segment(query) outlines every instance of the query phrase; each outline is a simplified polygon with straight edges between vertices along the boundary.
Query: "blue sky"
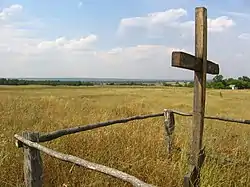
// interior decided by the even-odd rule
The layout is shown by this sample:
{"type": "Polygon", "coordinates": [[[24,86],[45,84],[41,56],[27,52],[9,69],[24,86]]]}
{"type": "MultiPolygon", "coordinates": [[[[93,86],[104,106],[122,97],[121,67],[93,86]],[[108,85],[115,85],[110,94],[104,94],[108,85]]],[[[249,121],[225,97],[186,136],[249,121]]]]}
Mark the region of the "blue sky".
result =
{"type": "Polygon", "coordinates": [[[177,0],[173,1],[159,0],[129,0],[125,1],[111,0],[84,0],[80,1],[38,0],[0,0],[0,48],[1,62],[0,77],[98,77],[172,79],[192,78],[194,73],[170,67],[171,53],[174,49],[194,53],[194,11],[196,6],[205,6],[208,10],[208,24],[209,28],[208,39],[208,59],[220,64],[222,74],[228,77],[235,77],[245,75],[249,76],[250,63],[246,62],[250,56],[248,50],[250,46],[250,5],[247,0],[229,0],[225,1],[205,0],[177,0]]]}

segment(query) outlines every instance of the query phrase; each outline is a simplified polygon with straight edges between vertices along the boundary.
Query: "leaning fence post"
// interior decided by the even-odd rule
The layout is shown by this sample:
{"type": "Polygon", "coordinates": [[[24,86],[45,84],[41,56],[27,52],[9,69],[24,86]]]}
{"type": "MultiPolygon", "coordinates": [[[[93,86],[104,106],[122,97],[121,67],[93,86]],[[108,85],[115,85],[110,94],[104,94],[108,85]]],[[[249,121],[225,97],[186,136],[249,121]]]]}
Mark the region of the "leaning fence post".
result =
{"type": "MultiPolygon", "coordinates": [[[[24,179],[26,187],[42,187],[42,160],[40,155],[40,151],[36,149],[23,145],[24,163],[23,167],[24,173],[24,179]]],[[[38,142],[39,138],[39,133],[29,132],[24,132],[23,131],[22,136],[28,140],[35,142],[38,142]]]]}
{"type": "Polygon", "coordinates": [[[169,155],[170,154],[172,150],[172,143],[173,139],[172,135],[174,131],[175,127],[175,122],[174,115],[173,111],[165,109],[164,112],[164,116],[165,118],[164,123],[166,135],[167,147],[169,155]]]}

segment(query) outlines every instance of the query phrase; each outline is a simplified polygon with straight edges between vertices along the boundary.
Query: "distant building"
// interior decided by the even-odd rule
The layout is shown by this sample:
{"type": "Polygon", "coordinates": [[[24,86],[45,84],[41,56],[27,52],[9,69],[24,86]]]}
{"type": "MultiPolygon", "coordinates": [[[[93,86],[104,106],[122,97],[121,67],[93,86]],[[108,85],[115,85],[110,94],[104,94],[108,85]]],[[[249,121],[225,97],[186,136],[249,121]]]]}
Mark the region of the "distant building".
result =
{"type": "Polygon", "coordinates": [[[229,85],[229,87],[233,90],[238,89],[235,85],[229,85]]]}

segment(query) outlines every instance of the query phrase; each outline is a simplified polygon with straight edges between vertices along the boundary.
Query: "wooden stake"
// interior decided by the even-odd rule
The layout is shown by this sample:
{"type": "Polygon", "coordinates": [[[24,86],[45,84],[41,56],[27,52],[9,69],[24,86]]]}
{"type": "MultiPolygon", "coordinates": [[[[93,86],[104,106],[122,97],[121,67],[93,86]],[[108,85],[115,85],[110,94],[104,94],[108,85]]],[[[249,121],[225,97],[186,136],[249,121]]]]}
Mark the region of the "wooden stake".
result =
{"type": "MultiPolygon", "coordinates": [[[[42,187],[42,160],[40,155],[40,151],[38,150],[25,145],[24,144],[23,149],[24,157],[24,178],[26,187],[42,187]]],[[[25,132],[21,135],[26,139],[35,142],[37,142],[39,139],[39,133],[27,132],[25,132]]]]}
{"type": "Polygon", "coordinates": [[[194,87],[193,110],[193,125],[192,129],[193,129],[192,137],[191,160],[191,165],[196,167],[197,171],[196,181],[194,186],[198,186],[200,177],[200,167],[201,169],[200,160],[200,152],[202,148],[202,141],[204,125],[205,102],[206,92],[206,83],[207,61],[207,12],[206,8],[200,7],[195,9],[195,55],[197,59],[202,59],[202,71],[195,71],[194,76],[194,87]]]}
{"type": "Polygon", "coordinates": [[[207,60],[207,11],[206,9],[202,7],[198,7],[195,11],[195,17],[196,21],[195,26],[195,55],[198,59],[202,59],[202,70],[201,72],[195,71],[194,76],[194,84],[193,117],[193,131],[192,152],[192,160],[194,165],[198,167],[198,155],[202,147],[202,141],[204,122],[205,103],[206,91],[206,82],[207,60]]]}
{"type": "Polygon", "coordinates": [[[166,136],[167,148],[169,154],[171,154],[172,148],[172,144],[173,138],[172,136],[175,128],[175,124],[174,113],[170,110],[164,110],[164,114],[165,118],[164,123],[166,136]]]}

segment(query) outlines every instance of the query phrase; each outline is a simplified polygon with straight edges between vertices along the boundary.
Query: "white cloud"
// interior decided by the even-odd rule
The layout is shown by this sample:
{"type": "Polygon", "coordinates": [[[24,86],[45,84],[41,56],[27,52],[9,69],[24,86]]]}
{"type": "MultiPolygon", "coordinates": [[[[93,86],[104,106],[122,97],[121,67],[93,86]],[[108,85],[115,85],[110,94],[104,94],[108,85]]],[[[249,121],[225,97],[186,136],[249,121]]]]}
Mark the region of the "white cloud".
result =
{"type": "MultiPolygon", "coordinates": [[[[124,18],[120,22],[118,30],[118,33],[122,35],[126,35],[131,29],[142,29],[141,32],[146,32],[150,35],[155,32],[159,35],[160,34],[165,34],[166,29],[185,29],[194,30],[194,21],[192,20],[187,20],[183,21],[184,18],[187,17],[187,11],[184,9],[180,8],[178,9],[170,9],[163,12],[157,12],[151,13],[145,16],[139,17],[124,18]]],[[[222,16],[214,19],[208,18],[208,28],[210,32],[221,32],[231,27],[235,24],[232,19],[231,19],[226,16],[222,16]]],[[[187,30],[182,31],[187,33],[187,30]]]]}
{"type": "Polygon", "coordinates": [[[64,37],[61,37],[53,41],[43,41],[38,44],[38,48],[43,49],[49,49],[53,48],[60,49],[77,50],[91,50],[93,46],[93,45],[97,40],[97,36],[92,34],[86,37],[82,37],[79,39],[73,39],[69,40],[64,37]]]}
{"type": "Polygon", "coordinates": [[[23,14],[23,6],[21,5],[16,4],[4,9],[0,12],[0,47],[1,45],[0,51],[6,51],[6,49],[10,49],[8,51],[16,52],[20,52],[22,51],[24,53],[30,51],[29,53],[34,50],[33,47],[37,42],[41,41],[41,39],[40,38],[36,38],[35,35],[36,30],[42,29],[42,25],[40,21],[36,19],[32,18],[28,20],[26,20],[24,15],[23,14]],[[27,50],[27,46],[32,46],[28,49],[27,50]],[[19,18],[17,19],[11,19],[13,18],[19,18]]]}
{"type": "MultiPolygon", "coordinates": [[[[118,32],[122,32],[120,33],[126,32],[126,29],[133,28],[133,27],[142,28],[149,30],[156,29],[160,27],[162,29],[167,26],[172,27],[170,26],[174,27],[178,25],[181,26],[182,24],[179,19],[187,14],[186,10],[185,10],[181,8],[179,9],[171,9],[164,12],[159,12],[151,13],[143,17],[137,17],[125,18],[120,21],[118,32]]],[[[184,25],[186,25],[185,23],[184,21],[184,25]]]]}
{"type": "Polygon", "coordinates": [[[243,33],[239,35],[238,38],[241,39],[246,40],[250,40],[250,33],[243,33]]]}
{"type": "MultiPolygon", "coordinates": [[[[22,21],[18,21],[7,18],[14,17],[24,9],[21,5],[13,5],[9,7],[4,9],[3,9],[0,15],[4,20],[4,22],[0,22],[0,51],[6,51],[11,52],[15,54],[30,55],[36,55],[40,54],[44,50],[53,48],[57,49],[73,51],[79,51],[79,52],[93,49],[94,45],[97,40],[97,36],[92,34],[88,36],[74,39],[68,39],[64,37],[61,37],[54,40],[49,41],[45,40],[41,37],[36,36],[35,32],[40,30],[43,25],[39,21],[37,24],[37,20],[32,18],[27,20],[23,19],[22,21]]],[[[18,16],[22,18],[22,14],[18,16]]]]}
{"type": "Polygon", "coordinates": [[[136,45],[138,46],[134,46],[122,48],[115,48],[108,51],[107,50],[107,54],[105,51],[105,55],[113,56],[114,55],[121,55],[125,57],[127,56],[129,58],[137,59],[153,57],[158,54],[164,54],[168,56],[171,55],[172,51],[176,51],[183,50],[185,51],[185,49],[181,49],[170,47],[169,47],[162,45],[136,45]]]}
{"type": "Polygon", "coordinates": [[[169,78],[181,78],[190,76],[193,72],[182,71],[182,76],[178,77],[177,75],[179,70],[175,68],[172,68],[170,63],[171,57],[171,53],[174,51],[186,51],[185,49],[181,49],[162,45],[139,45],[135,46],[131,46],[122,48],[115,48],[108,51],[99,51],[96,55],[101,63],[105,65],[104,72],[103,76],[108,77],[110,75],[114,77],[131,78],[152,78],[152,79],[156,78],[160,79],[169,78]]]}
{"type": "Polygon", "coordinates": [[[108,51],[108,54],[118,54],[122,52],[124,50],[122,48],[118,47],[116,48],[114,48],[108,51]]]}
{"type": "Polygon", "coordinates": [[[9,6],[11,7],[5,8],[0,12],[0,20],[5,20],[22,11],[23,9],[23,7],[21,5],[17,4],[13,5],[9,6]]]}
{"type": "Polygon", "coordinates": [[[226,16],[222,16],[214,19],[208,19],[208,21],[207,22],[209,31],[214,32],[221,32],[235,25],[235,24],[232,19],[231,19],[226,16]]]}
{"type": "MultiPolygon", "coordinates": [[[[132,78],[165,78],[166,76],[169,78],[176,78],[176,73],[179,71],[170,67],[169,59],[171,58],[171,52],[174,50],[182,50],[159,45],[139,45],[128,47],[110,49],[112,50],[102,51],[94,50],[89,53],[74,53],[68,50],[57,50],[56,48],[52,48],[49,50],[40,50],[36,47],[37,55],[23,55],[23,53],[5,53],[5,58],[3,59],[10,62],[3,65],[0,71],[1,76],[14,77],[28,77],[26,76],[35,77],[109,77],[132,78]]],[[[192,72],[182,71],[182,77],[186,75],[191,75],[192,72]]]]}

